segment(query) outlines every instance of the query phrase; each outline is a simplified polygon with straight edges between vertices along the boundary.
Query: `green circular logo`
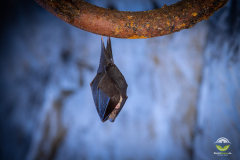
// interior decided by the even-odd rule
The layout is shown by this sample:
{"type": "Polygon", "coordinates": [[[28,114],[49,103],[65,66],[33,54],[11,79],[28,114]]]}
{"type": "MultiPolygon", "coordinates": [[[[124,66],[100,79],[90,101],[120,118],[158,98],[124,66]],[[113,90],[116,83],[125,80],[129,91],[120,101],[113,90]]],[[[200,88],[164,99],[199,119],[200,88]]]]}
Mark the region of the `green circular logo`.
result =
{"type": "Polygon", "coordinates": [[[218,139],[215,143],[216,146],[219,151],[225,151],[229,149],[230,145],[231,144],[227,138],[222,137],[218,139]]]}

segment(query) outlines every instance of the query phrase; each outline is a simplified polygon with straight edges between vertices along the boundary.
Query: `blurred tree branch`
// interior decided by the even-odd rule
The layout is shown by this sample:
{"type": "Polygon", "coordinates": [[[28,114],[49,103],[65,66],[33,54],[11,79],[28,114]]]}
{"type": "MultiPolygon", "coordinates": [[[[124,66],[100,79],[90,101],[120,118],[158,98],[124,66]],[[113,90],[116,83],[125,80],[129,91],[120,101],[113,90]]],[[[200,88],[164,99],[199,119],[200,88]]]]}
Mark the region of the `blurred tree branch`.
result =
{"type": "Polygon", "coordinates": [[[210,17],[213,13],[217,11],[225,5],[229,0],[183,0],[169,6],[165,5],[162,8],[148,11],[136,12],[129,12],[107,9],[99,7],[83,1],[84,0],[35,0],[37,3],[54,15],[64,21],[74,26],[83,30],[97,34],[111,37],[136,39],[141,38],[148,38],[160,36],[165,35],[176,32],[181,30],[190,28],[199,22],[210,17]]]}

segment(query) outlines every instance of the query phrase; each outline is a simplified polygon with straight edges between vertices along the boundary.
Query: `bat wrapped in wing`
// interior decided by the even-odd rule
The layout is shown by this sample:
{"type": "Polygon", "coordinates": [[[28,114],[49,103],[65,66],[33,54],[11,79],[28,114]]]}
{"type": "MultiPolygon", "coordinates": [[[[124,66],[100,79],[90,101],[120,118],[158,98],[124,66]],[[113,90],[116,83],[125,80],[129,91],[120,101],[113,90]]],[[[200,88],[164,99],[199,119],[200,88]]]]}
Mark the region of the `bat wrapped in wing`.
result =
{"type": "Polygon", "coordinates": [[[97,74],[93,80],[90,84],[94,101],[97,111],[102,121],[104,122],[107,120],[114,122],[115,119],[123,107],[127,99],[128,98],[126,94],[127,90],[127,86],[128,86],[124,77],[120,71],[114,63],[112,54],[111,41],[109,36],[107,42],[107,47],[105,48],[103,41],[103,37],[101,37],[101,54],[99,67],[97,71],[97,74]]]}

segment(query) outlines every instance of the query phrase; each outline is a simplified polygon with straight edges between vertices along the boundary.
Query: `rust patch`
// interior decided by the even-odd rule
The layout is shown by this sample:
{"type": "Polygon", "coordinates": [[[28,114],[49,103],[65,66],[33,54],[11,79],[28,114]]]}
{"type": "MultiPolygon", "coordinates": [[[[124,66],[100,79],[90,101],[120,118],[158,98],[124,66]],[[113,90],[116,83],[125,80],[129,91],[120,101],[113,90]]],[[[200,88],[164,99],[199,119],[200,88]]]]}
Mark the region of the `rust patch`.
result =
{"type": "Polygon", "coordinates": [[[149,37],[142,36],[134,35],[128,38],[129,39],[145,39],[149,37]]]}
{"type": "Polygon", "coordinates": [[[181,24],[181,28],[185,27],[186,25],[187,24],[183,23],[181,24]]]}
{"type": "Polygon", "coordinates": [[[165,5],[162,8],[148,11],[136,12],[127,12],[115,10],[101,8],[81,0],[35,0],[38,4],[57,17],[70,24],[76,27],[89,32],[105,36],[120,38],[127,38],[131,39],[144,38],[148,38],[160,36],[180,31],[180,30],[193,27],[197,23],[201,21],[209,18],[213,13],[217,11],[225,5],[229,0],[194,0],[183,0],[169,6],[165,5]]]}
{"type": "Polygon", "coordinates": [[[192,16],[197,16],[199,14],[195,12],[194,13],[193,11],[192,16]]]}

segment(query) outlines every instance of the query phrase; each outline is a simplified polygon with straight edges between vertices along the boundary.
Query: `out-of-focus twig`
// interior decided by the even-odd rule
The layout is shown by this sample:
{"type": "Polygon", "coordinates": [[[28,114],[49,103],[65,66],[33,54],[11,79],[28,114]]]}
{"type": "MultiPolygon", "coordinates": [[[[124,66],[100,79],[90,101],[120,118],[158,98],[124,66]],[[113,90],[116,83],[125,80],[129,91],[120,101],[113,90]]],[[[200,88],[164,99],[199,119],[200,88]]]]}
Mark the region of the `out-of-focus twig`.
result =
{"type": "Polygon", "coordinates": [[[54,101],[52,106],[48,112],[47,111],[46,116],[44,120],[42,129],[40,131],[42,132],[38,141],[35,145],[36,145],[36,148],[31,152],[30,153],[27,159],[40,160],[44,159],[45,160],[51,160],[55,158],[57,152],[60,147],[61,144],[66,136],[67,132],[67,128],[63,125],[63,119],[62,114],[63,102],[74,92],[70,90],[63,90],[58,98],[54,101]]]}

